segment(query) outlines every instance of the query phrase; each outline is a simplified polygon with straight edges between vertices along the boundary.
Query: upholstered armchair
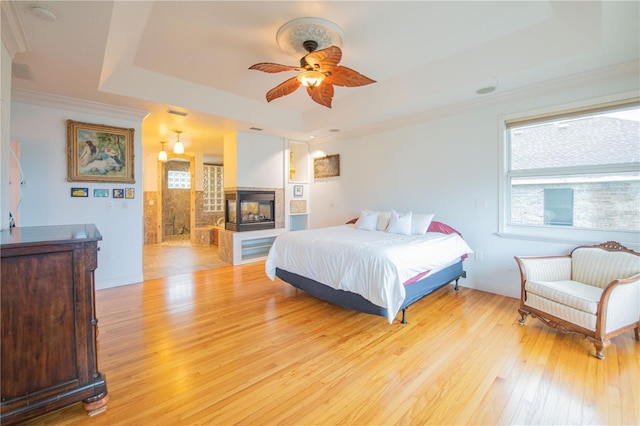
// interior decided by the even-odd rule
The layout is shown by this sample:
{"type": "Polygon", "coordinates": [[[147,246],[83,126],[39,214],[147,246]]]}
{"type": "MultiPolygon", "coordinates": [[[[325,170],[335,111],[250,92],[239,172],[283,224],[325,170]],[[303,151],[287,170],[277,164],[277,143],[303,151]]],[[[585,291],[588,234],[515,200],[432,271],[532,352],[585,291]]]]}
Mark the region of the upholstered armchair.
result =
{"type": "Polygon", "coordinates": [[[524,324],[527,315],[538,318],[548,325],[562,332],[582,335],[594,344],[597,358],[604,359],[603,349],[610,344],[610,339],[633,328],[636,341],[640,341],[640,253],[630,250],[616,242],[610,241],[596,246],[582,246],[575,248],[569,255],[549,256],[516,256],[515,259],[520,269],[521,279],[520,324],[524,324]]]}

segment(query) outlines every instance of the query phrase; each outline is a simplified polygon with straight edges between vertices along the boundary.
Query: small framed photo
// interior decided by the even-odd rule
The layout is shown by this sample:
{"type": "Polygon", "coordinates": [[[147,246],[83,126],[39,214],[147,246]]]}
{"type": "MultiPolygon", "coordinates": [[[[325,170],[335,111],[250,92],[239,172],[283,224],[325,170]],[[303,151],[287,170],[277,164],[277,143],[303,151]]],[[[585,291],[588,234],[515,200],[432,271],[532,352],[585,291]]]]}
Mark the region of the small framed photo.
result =
{"type": "Polygon", "coordinates": [[[71,187],[71,197],[88,197],[88,192],[89,194],[88,188],[71,187]]]}
{"type": "Polygon", "coordinates": [[[124,190],[120,188],[121,189],[113,189],[113,198],[124,198],[124,190]]]}
{"type": "Polygon", "coordinates": [[[293,188],[293,193],[294,197],[302,197],[303,195],[303,186],[301,185],[294,185],[293,188]]]}
{"type": "Polygon", "coordinates": [[[109,195],[109,190],[107,189],[94,189],[93,192],[93,196],[96,197],[108,197],[109,195]]]}
{"type": "Polygon", "coordinates": [[[128,199],[133,199],[134,197],[134,188],[125,188],[125,198],[128,199]]]}

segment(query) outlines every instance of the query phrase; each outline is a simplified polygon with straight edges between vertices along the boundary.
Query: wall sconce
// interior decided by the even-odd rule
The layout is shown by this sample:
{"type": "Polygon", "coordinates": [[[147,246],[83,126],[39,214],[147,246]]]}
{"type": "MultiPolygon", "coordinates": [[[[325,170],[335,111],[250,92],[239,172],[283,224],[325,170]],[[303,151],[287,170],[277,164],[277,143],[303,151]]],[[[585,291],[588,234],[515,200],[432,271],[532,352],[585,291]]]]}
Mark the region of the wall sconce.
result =
{"type": "Polygon", "coordinates": [[[177,133],[177,141],[175,142],[173,150],[174,154],[183,154],[184,152],[184,146],[182,142],[180,142],[180,134],[183,132],[181,131],[176,130],[175,132],[177,133]]]}
{"type": "Polygon", "coordinates": [[[165,151],[164,146],[166,142],[165,141],[161,141],[163,142],[160,142],[162,147],[161,150],[158,155],[158,161],[162,161],[164,162],[168,160],[167,152],[165,151]]]}

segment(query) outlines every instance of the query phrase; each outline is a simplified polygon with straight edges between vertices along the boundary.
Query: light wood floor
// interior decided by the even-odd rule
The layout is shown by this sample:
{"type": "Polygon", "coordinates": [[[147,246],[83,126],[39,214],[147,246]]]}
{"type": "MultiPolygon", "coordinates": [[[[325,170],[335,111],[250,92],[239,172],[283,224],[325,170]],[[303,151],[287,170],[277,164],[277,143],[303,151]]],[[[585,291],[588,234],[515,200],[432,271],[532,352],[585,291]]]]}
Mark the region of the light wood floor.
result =
{"type": "Polygon", "coordinates": [[[636,425],[640,423],[640,343],[634,342],[632,331],[614,338],[603,362],[595,358],[593,346],[577,336],[561,335],[530,317],[525,326],[518,325],[517,300],[464,288],[456,292],[449,285],[410,307],[407,325],[387,323],[386,318],[352,312],[317,300],[279,280],[273,283],[265,276],[263,262],[235,267],[225,267],[96,292],[100,332],[99,351],[100,370],[106,375],[111,398],[107,411],[90,419],[78,403],[36,419],[28,424],[85,425],[197,425],[218,424],[267,425],[506,424],[583,424],[636,425]]]}

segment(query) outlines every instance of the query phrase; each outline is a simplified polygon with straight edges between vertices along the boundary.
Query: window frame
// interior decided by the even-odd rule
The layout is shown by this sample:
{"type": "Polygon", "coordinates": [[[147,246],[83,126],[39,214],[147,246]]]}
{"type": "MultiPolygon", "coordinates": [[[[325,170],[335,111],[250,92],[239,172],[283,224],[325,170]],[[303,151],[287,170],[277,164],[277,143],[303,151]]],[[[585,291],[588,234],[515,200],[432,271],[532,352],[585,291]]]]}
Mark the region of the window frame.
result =
{"type": "Polygon", "coordinates": [[[509,124],[516,122],[520,124],[556,117],[567,117],[592,114],[599,111],[640,102],[637,92],[628,92],[620,94],[581,101],[519,113],[502,115],[498,116],[499,152],[499,189],[498,200],[499,204],[498,235],[504,238],[521,239],[533,241],[558,242],[573,244],[597,244],[604,241],[613,240],[632,246],[640,246],[640,231],[587,229],[552,225],[517,225],[509,224],[511,209],[511,180],[515,177],[545,177],[563,175],[573,175],[577,172],[587,174],[593,173],[612,172],[638,171],[638,163],[626,165],[599,165],[510,171],[510,157],[509,124]]]}

